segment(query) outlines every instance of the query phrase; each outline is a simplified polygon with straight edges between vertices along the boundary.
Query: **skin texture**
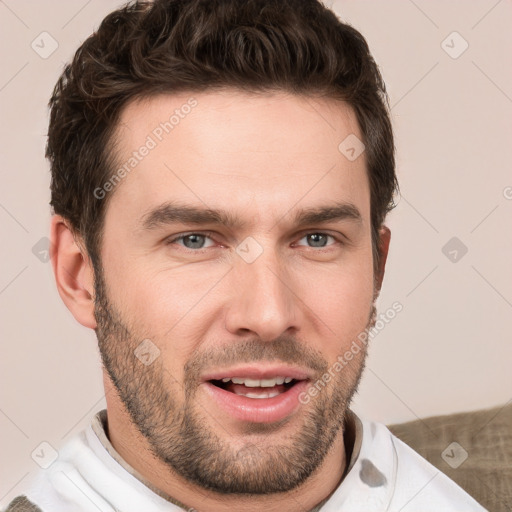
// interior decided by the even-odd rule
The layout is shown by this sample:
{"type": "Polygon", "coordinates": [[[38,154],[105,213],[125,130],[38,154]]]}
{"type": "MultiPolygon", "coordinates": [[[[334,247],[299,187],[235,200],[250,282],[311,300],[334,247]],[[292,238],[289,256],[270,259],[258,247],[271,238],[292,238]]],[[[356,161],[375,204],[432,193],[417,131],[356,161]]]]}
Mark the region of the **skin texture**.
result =
{"type": "Polygon", "coordinates": [[[352,163],[338,151],[338,146],[350,133],[362,138],[353,110],[342,102],[280,93],[257,95],[227,90],[206,93],[163,95],[130,103],[123,111],[117,133],[117,155],[121,166],[172,113],[193,97],[198,103],[115,187],[107,207],[101,253],[102,272],[96,276],[80,238],[73,236],[66,221],[57,215],[52,218],[53,264],[59,293],[77,321],[96,331],[103,363],[110,439],[117,451],[155,487],[196,510],[293,511],[309,510],[332,492],[340,482],[346,463],[343,435],[344,415],[359,382],[367,351],[361,350],[308,404],[299,404],[284,420],[267,423],[243,421],[227,415],[207,393],[201,377],[212,371],[228,369],[242,362],[260,368],[279,363],[304,369],[314,383],[371,323],[374,303],[381,285],[390,237],[389,229],[381,227],[381,262],[378,276],[373,274],[369,190],[364,153],[352,163]],[[170,201],[195,207],[227,210],[245,224],[231,227],[220,224],[165,224],[149,230],[142,227],[142,220],[153,208],[170,201]],[[328,206],[342,202],[353,205],[361,217],[297,226],[293,220],[298,209],[328,206]],[[159,350],[153,363],[145,365],[134,355],[143,339],[159,350]],[[242,246],[257,257],[250,263],[236,250],[242,246]],[[192,233],[208,236],[177,240],[175,236],[192,233]]]}

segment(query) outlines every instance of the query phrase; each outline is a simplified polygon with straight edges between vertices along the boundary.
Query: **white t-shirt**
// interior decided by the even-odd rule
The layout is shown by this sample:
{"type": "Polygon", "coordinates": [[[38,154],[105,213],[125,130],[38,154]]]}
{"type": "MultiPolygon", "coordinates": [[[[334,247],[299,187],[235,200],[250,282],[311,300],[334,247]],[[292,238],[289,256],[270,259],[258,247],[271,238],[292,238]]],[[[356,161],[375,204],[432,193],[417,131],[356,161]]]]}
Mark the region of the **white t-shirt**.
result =
{"type": "MultiPolygon", "coordinates": [[[[361,420],[350,410],[346,421],[351,423],[354,444],[344,479],[328,498],[314,508],[312,512],[482,512],[486,510],[450,479],[397,438],[382,424],[366,420],[361,420]]],[[[20,506],[36,505],[42,512],[149,512],[195,510],[182,504],[155,488],[117,453],[109,441],[106,432],[107,420],[106,409],[97,414],[87,428],[70,439],[59,451],[58,457],[48,468],[37,473],[29,486],[19,504],[11,503],[9,510],[38,510],[20,506]]]]}

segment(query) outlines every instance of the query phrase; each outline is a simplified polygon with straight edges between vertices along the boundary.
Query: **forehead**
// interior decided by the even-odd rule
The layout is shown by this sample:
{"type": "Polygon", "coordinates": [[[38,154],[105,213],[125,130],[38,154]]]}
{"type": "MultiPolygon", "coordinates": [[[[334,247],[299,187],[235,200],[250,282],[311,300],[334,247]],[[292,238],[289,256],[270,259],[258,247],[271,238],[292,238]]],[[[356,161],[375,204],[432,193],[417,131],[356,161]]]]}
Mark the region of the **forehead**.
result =
{"type": "Polygon", "coordinates": [[[109,210],[121,211],[134,222],[152,207],[176,199],[183,203],[247,212],[253,219],[274,218],[299,203],[301,207],[315,206],[323,200],[357,202],[363,216],[369,215],[369,193],[364,153],[352,162],[340,152],[339,145],[348,137],[362,137],[354,112],[346,103],[330,99],[318,99],[279,92],[251,94],[234,90],[160,95],[129,103],[122,112],[116,134],[117,175],[122,168],[122,176],[113,187],[109,210]]]}

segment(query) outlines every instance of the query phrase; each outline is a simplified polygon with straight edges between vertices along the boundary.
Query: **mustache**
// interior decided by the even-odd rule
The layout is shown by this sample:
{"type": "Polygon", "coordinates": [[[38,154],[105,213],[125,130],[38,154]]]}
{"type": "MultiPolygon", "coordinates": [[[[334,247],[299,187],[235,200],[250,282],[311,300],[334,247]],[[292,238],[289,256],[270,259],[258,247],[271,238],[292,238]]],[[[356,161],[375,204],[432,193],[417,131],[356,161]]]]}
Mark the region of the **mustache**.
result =
{"type": "Polygon", "coordinates": [[[291,336],[282,336],[274,340],[265,342],[255,338],[236,342],[213,349],[207,349],[196,355],[184,365],[185,385],[191,385],[198,382],[200,377],[205,371],[221,367],[228,367],[236,364],[267,361],[278,361],[286,364],[302,366],[318,373],[326,373],[329,364],[322,354],[291,336]]]}

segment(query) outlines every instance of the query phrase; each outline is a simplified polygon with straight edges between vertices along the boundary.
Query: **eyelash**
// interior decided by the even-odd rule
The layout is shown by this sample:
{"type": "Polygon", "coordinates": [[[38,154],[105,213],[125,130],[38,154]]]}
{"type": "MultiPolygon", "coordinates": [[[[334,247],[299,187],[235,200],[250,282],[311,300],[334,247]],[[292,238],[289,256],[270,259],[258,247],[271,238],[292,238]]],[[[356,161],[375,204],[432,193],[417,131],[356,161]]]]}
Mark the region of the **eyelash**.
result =
{"type": "MultiPolygon", "coordinates": [[[[331,247],[337,245],[343,245],[343,242],[338,238],[328,233],[320,231],[310,231],[303,234],[300,239],[301,240],[309,235],[315,234],[324,235],[332,239],[336,242],[327,246],[315,248],[316,247],[307,247],[310,249],[315,249],[319,252],[327,250],[331,247]]],[[[215,235],[215,233],[209,232],[189,232],[179,235],[175,236],[166,240],[166,244],[170,245],[178,241],[183,240],[189,236],[194,235],[204,236],[213,240],[212,235],[215,235]]],[[[211,248],[211,247],[202,248],[196,249],[192,249],[182,246],[180,247],[186,251],[197,253],[201,253],[201,252],[211,248]]]]}

